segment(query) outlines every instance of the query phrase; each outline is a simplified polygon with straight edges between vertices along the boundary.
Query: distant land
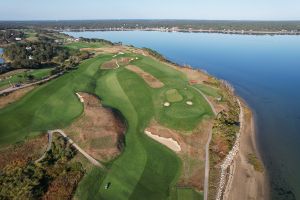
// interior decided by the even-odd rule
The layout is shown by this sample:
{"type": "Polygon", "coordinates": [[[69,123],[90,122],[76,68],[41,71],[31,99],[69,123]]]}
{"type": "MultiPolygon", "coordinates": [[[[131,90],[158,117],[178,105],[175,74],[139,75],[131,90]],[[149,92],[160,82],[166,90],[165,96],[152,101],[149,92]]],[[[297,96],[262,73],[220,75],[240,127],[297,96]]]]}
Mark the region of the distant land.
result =
{"type": "Polygon", "coordinates": [[[151,20],[142,19],[138,20],[75,20],[29,21],[0,21],[0,29],[6,29],[35,28],[53,30],[84,31],[128,31],[132,30],[155,31],[178,32],[193,32],[216,33],[234,34],[269,35],[300,35],[300,21],[257,21],[211,20],[151,20]]]}

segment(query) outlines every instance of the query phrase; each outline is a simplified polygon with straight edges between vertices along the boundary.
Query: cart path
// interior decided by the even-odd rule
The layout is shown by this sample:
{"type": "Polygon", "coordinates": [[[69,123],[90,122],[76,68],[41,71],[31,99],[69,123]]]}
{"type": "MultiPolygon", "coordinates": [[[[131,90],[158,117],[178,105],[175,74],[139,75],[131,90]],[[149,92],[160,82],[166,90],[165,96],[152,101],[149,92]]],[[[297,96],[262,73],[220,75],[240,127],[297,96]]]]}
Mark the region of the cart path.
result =
{"type": "Polygon", "coordinates": [[[42,157],[35,161],[35,162],[39,162],[45,158],[46,154],[51,148],[53,136],[54,133],[57,133],[61,135],[76,149],[85,157],[94,165],[98,167],[104,168],[104,166],[99,162],[91,156],[81,148],[71,139],[65,134],[63,130],[58,129],[56,130],[49,130],[48,133],[48,146],[46,151],[43,155],[42,157]]]}
{"type": "MultiPolygon", "coordinates": [[[[208,196],[209,174],[209,148],[212,137],[212,130],[211,128],[209,134],[205,149],[205,169],[204,186],[204,200],[207,200],[208,196]]],[[[192,88],[196,90],[199,94],[205,98],[205,99],[209,104],[215,116],[217,115],[217,111],[215,109],[213,105],[203,92],[197,88],[193,86],[189,86],[192,88]]]]}

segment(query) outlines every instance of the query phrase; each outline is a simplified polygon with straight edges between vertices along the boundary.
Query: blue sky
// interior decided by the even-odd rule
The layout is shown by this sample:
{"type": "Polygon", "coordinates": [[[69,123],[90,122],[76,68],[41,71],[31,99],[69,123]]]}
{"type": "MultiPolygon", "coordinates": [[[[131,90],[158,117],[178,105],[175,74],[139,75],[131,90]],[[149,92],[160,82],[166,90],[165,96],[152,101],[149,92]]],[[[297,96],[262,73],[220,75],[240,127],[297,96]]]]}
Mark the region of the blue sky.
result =
{"type": "Polygon", "coordinates": [[[300,20],[300,0],[146,0],[67,0],[2,0],[0,10],[0,20],[40,20],[85,19],[196,19],[237,20],[300,20]]]}

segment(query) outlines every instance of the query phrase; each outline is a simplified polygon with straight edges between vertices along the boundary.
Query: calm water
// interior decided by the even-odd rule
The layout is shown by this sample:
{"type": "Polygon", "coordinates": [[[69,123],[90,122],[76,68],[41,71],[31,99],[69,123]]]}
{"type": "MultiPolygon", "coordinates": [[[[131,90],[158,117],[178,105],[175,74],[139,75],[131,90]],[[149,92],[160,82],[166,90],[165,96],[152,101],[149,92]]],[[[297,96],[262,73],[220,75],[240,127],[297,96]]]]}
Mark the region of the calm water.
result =
{"type": "Polygon", "coordinates": [[[3,55],[3,50],[4,49],[0,48],[0,63],[3,63],[3,59],[1,57],[2,53],[3,55]]]}
{"type": "Polygon", "coordinates": [[[152,32],[131,31],[129,32],[87,32],[67,33],[75,37],[102,38],[116,42],[120,41],[126,44],[130,44],[140,47],[147,47],[152,48],[163,54],[169,59],[181,64],[188,64],[205,70],[219,78],[228,80],[234,85],[238,94],[245,99],[252,109],[255,111],[257,123],[257,137],[258,143],[269,172],[271,180],[272,194],[272,199],[300,199],[300,95],[300,36],[252,36],[194,33],[174,33],[152,32]]]}

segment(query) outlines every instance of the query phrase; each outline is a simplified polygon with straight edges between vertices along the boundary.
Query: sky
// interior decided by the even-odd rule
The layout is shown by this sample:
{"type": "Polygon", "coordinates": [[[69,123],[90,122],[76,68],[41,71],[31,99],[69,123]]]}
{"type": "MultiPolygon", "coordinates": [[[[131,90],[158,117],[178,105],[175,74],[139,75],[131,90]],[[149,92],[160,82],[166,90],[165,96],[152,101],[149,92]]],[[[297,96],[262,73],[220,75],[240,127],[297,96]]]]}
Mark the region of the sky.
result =
{"type": "Polygon", "coordinates": [[[213,20],[300,20],[300,0],[146,0],[58,0],[1,0],[0,13],[0,20],[71,20],[102,19],[190,19],[213,20]]]}

